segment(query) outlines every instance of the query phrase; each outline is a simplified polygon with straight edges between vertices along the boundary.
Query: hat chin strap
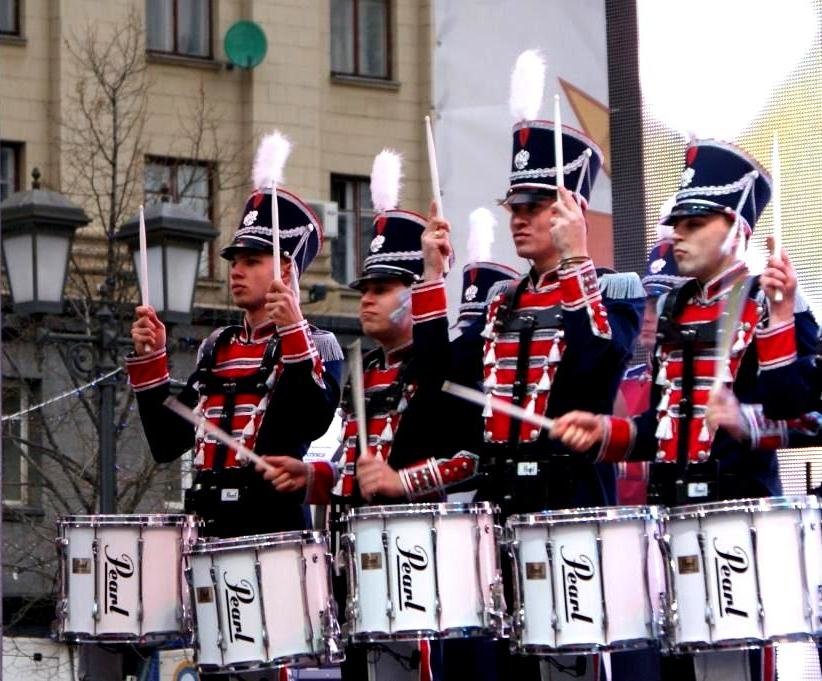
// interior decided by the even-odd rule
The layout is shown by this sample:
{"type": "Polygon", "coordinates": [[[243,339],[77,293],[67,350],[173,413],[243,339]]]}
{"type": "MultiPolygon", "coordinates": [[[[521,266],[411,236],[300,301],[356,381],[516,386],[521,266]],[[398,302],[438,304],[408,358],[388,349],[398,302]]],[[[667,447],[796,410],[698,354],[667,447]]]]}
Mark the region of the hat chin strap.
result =
{"type": "Polygon", "coordinates": [[[291,266],[290,287],[295,294],[298,304],[300,300],[300,290],[299,283],[300,271],[295,256],[289,255],[291,266]]]}

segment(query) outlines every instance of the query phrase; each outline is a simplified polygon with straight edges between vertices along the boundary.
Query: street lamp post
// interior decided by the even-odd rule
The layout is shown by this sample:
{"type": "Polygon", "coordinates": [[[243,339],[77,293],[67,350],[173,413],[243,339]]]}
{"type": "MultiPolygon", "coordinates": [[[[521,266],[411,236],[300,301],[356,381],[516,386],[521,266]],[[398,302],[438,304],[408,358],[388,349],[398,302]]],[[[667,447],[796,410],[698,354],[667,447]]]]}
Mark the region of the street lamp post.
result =
{"type": "MultiPolygon", "coordinates": [[[[83,211],[59,193],[40,189],[37,170],[32,191],[14,193],[0,204],[0,220],[3,225],[2,249],[15,312],[22,315],[63,313],[63,293],[74,231],[91,221],[83,211]]],[[[155,307],[166,322],[183,322],[191,319],[198,269],[199,255],[205,242],[216,237],[217,232],[208,221],[178,205],[165,202],[146,210],[150,271],[160,273],[162,290],[155,300],[163,302],[155,307]]],[[[38,334],[38,341],[67,342],[81,354],[91,352],[90,367],[98,393],[99,485],[99,512],[115,514],[117,496],[116,473],[115,403],[118,379],[115,374],[119,364],[118,347],[131,341],[120,336],[120,323],[112,307],[114,281],[106,279],[100,288],[100,299],[95,302],[95,331],[90,333],[44,331],[38,334]]],[[[136,247],[136,226],[132,240],[132,224],[138,224],[135,218],[125,223],[114,238],[126,241],[133,251],[136,247]]],[[[82,373],[73,364],[83,364],[80,358],[74,358],[68,369],[74,373],[82,373]]]]}

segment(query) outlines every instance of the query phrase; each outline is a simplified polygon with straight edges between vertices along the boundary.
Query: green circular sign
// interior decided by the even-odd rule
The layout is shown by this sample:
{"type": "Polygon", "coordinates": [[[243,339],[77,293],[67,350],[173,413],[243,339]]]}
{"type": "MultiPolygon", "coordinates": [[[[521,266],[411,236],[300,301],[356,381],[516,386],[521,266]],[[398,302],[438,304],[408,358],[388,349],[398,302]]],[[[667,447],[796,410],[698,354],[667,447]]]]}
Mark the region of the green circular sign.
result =
{"type": "Polygon", "coordinates": [[[267,42],[264,32],[257,23],[250,21],[239,21],[232,25],[227,32],[224,39],[224,50],[232,64],[240,68],[251,69],[260,64],[264,58],[267,50],[267,42]]]}

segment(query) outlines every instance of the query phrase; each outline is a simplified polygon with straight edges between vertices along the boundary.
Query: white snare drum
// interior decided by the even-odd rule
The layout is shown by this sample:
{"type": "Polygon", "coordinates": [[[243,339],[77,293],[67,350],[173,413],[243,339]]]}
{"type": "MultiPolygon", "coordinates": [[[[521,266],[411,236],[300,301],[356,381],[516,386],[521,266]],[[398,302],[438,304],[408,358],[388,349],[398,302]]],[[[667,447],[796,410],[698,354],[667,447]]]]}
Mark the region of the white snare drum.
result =
{"type": "Polygon", "coordinates": [[[661,633],[664,571],[656,540],[661,528],[658,507],[627,506],[562,510],[513,516],[507,520],[508,552],[511,558],[514,587],[513,639],[516,650],[521,654],[550,655],[565,653],[593,654],[599,652],[653,646],[661,633]]]}
{"type": "Polygon", "coordinates": [[[57,635],[60,640],[71,642],[136,642],[143,643],[169,641],[188,637],[187,590],[183,582],[182,555],[184,547],[196,540],[197,526],[193,517],[185,515],[75,515],[59,517],[57,543],[61,566],[61,594],[57,610],[57,635]]]}
{"type": "Polygon", "coordinates": [[[501,580],[498,562],[498,545],[493,506],[487,503],[443,503],[366,507],[351,510],[347,516],[347,533],[343,539],[347,549],[347,569],[349,584],[347,611],[347,634],[357,642],[481,636],[499,636],[502,632],[501,580]]]}
{"type": "Polygon", "coordinates": [[[690,505],[669,509],[667,513],[667,536],[663,546],[670,555],[671,604],[668,625],[670,647],[679,651],[744,647],[765,642],[803,640],[822,633],[822,543],[820,539],[820,502],[814,496],[788,496],[690,505]]]}
{"type": "Polygon", "coordinates": [[[193,604],[196,658],[200,672],[228,671],[233,672],[276,667],[334,663],[342,660],[335,606],[330,589],[330,557],[327,533],[315,531],[293,531],[280,533],[196,542],[187,552],[187,575],[193,604]]]}

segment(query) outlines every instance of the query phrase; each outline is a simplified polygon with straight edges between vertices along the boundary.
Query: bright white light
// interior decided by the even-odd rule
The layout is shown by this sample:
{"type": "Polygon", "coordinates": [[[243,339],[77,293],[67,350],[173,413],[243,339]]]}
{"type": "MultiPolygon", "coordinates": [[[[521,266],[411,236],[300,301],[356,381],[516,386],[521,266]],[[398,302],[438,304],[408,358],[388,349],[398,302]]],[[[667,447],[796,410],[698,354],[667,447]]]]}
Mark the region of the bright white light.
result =
{"type": "Polygon", "coordinates": [[[643,97],[653,116],[685,136],[710,137],[732,140],[741,133],[762,108],[773,90],[795,67],[807,51],[818,29],[818,20],[809,0],[638,0],[639,50],[640,69],[643,97]]]}

